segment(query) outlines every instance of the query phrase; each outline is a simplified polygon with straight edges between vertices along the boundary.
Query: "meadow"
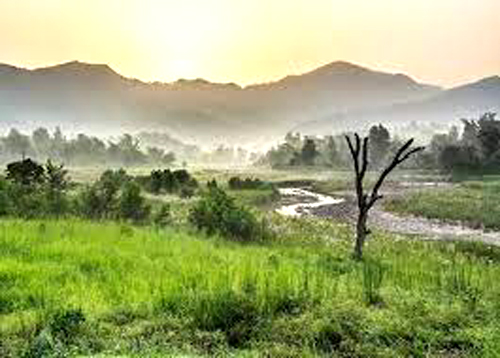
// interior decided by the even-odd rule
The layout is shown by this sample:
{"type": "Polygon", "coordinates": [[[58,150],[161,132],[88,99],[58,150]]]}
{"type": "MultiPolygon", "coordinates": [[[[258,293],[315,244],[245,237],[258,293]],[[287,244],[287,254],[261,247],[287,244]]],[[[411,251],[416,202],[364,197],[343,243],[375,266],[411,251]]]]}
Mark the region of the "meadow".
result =
{"type": "Polygon", "coordinates": [[[426,190],[403,196],[396,197],[386,202],[385,207],[389,210],[404,214],[411,214],[445,221],[460,222],[470,226],[488,229],[500,229],[500,181],[494,180],[485,180],[483,181],[466,181],[449,188],[426,190]]]}
{"type": "MultiPolygon", "coordinates": [[[[23,219],[6,216],[0,222],[0,357],[50,357],[87,356],[154,357],[177,356],[304,357],[332,356],[345,357],[497,357],[500,352],[500,285],[496,279],[500,273],[500,248],[469,242],[429,242],[376,230],[366,245],[364,261],[352,259],[353,231],[349,224],[311,217],[287,218],[274,213],[280,198],[277,187],[308,184],[315,191],[329,193],[351,189],[350,173],[307,170],[298,171],[233,170],[198,170],[193,174],[200,184],[194,197],[185,197],[173,192],[142,192],[154,215],[166,203],[170,211],[165,222],[147,221],[134,223],[120,218],[85,219],[72,212],[59,218],[51,217],[23,219]],[[210,210],[217,211],[227,206],[238,213],[228,225],[249,217],[238,208],[244,208],[254,216],[267,235],[243,241],[197,230],[190,219],[190,212],[210,187],[204,182],[216,178],[220,189],[234,199],[234,205],[224,199],[210,210]],[[232,188],[228,180],[235,176],[263,179],[262,185],[247,189],[232,188]]],[[[405,213],[427,204],[415,214],[450,220],[462,220],[469,211],[470,220],[488,220],[477,216],[477,207],[485,204],[484,190],[489,190],[492,220],[498,185],[492,181],[487,183],[467,182],[447,188],[416,192],[402,199],[396,196],[385,204],[391,209],[405,213]],[[450,217],[457,211],[462,217],[450,217]]],[[[69,198],[79,192],[98,172],[74,171],[81,180],[71,186],[69,198]]],[[[411,180],[426,181],[435,174],[398,172],[393,179],[394,183],[411,180]]],[[[144,175],[143,168],[129,173],[144,175]]]]}
{"type": "Polygon", "coordinates": [[[500,251],[477,244],[422,242],[378,232],[367,246],[365,262],[351,260],[351,232],[347,226],[314,219],[288,219],[273,217],[272,224],[279,235],[271,242],[246,244],[232,242],[216,237],[207,237],[186,229],[135,227],[124,223],[71,220],[22,221],[10,219],[0,222],[0,353],[1,357],[89,356],[93,355],[132,356],[190,355],[195,356],[301,356],[389,357],[497,356],[500,349],[498,283],[500,251]]]}

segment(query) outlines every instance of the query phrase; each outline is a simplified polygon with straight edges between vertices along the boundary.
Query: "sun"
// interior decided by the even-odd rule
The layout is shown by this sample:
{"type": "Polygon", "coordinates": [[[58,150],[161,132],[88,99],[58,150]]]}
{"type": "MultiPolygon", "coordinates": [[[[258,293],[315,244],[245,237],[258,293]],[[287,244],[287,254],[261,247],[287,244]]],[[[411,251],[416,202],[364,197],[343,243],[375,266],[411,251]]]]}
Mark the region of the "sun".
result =
{"type": "Polygon", "coordinates": [[[168,61],[167,69],[168,73],[175,74],[175,78],[181,78],[192,79],[196,77],[200,76],[201,71],[198,65],[195,60],[188,58],[175,58],[168,61]]]}
{"type": "Polygon", "coordinates": [[[193,78],[202,76],[207,67],[207,63],[220,48],[220,40],[226,32],[222,21],[216,16],[218,12],[210,11],[203,2],[188,0],[167,10],[163,11],[156,8],[146,12],[142,15],[141,41],[147,44],[146,51],[157,58],[157,61],[152,61],[159,67],[159,71],[172,79],[179,78],[193,78]]]}

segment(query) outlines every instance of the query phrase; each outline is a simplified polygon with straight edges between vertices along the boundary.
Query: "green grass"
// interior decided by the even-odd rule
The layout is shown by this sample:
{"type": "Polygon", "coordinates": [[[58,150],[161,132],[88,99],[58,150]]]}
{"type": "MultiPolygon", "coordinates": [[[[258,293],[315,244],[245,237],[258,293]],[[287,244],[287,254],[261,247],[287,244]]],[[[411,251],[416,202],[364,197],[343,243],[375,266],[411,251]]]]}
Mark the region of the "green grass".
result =
{"type": "Polygon", "coordinates": [[[270,187],[263,187],[265,188],[257,189],[231,190],[227,190],[228,194],[236,199],[239,204],[252,207],[256,207],[262,209],[271,209],[276,204],[280,197],[278,192],[274,188],[270,187]]]}
{"type": "Polygon", "coordinates": [[[500,181],[486,181],[482,182],[468,182],[462,183],[452,188],[435,189],[423,191],[386,201],[385,207],[390,210],[401,213],[405,213],[448,221],[459,221],[474,227],[483,227],[487,229],[500,229],[500,181]]]}
{"type": "Polygon", "coordinates": [[[80,221],[35,221],[3,220],[0,224],[0,357],[29,357],[106,354],[130,356],[151,356],[180,355],[303,356],[388,357],[496,356],[500,347],[500,281],[500,251],[483,246],[468,244],[423,243],[376,233],[366,248],[367,258],[363,264],[350,260],[351,234],[347,227],[319,220],[301,220],[274,218],[272,224],[280,239],[264,244],[243,245],[206,237],[184,230],[139,228],[117,223],[91,223],[80,221]]]}

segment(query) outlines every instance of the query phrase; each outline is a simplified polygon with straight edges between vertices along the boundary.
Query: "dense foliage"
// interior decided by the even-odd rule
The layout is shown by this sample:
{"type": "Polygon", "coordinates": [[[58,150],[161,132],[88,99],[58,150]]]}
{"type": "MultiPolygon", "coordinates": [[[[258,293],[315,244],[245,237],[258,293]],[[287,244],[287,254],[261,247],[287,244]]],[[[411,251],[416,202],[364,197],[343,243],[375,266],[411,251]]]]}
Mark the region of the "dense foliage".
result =
{"type": "Polygon", "coordinates": [[[58,216],[64,215],[69,209],[69,200],[67,196],[67,191],[69,183],[67,172],[62,166],[54,165],[50,160],[44,165],[39,164],[29,159],[11,163],[7,166],[6,177],[0,180],[0,188],[1,214],[29,218],[35,217],[58,216]]]}
{"type": "Polygon", "coordinates": [[[263,232],[261,223],[256,218],[248,209],[237,204],[225,191],[220,188],[215,181],[208,183],[206,191],[190,211],[189,220],[196,228],[210,235],[217,234],[227,238],[242,241],[250,241],[262,239],[263,232]]]}
{"type": "MultiPolygon", "coordinates": [[[[500,121],[496,119],[496,113],[485,113],[478,120],[470,119],[463,119],[461,129],[456,126],[452,127],[448,133],[439,133],[434,135],[424,151],[405,163],[404,168],[441,170],[445,172],[459,174],[477,174],[496,173],[500,172],[500,121]]],[[[260,163],[269,165],[273,168],[282,168],[304,166],[350,168],[351,164],[344,136],[308,137],[303,137],[299,134],[288,133],[284,142],[272,149],[261,159],[260,163]]],[[[380,124],[371,126],[368,132],[370,147],[369,155],[370,163],[370,169],[375,169],[381,166],[392,156],[402,143],[398,138],[393,137],[387,128],[380,124]]]]}
{"type": "MultiPolygon", "coordinates": [[[[351,162],[346,144],[344,135],[319,137],[307,136],[303,137],[299,134],[288,133],[283,142],[276,147],[271,149],[264,157],[261,162],[269,165],[273,168],[300,167],[312,167],[310,166],[333,168],[350,168],[351,162]]],[[[397,139],[391,138],[389,130],[382,125],[375,125],[370,128],[369,132],[370,146],[372,150],[370,154],[371,168],[379,167],[389,155],[394,153],[400,143],[397,139]]]]}
{"type": "Polygon", "coordinates": [[[81,188],[70,182],[67,172],[62,165],[55,165],[49,160],[44,166],[30,159],[26,159],[22,161],[10,163],[7,167],[7,173],[5,178],[0,180],[0,214],[15,217],[32,218],[70,216],[79,216],[92,219],[115,219],[130,220],[134,222],[143,222],[149,220],[150,208],[141,194],[141,188],[123,169],[115,171],[109,170],[104,172],[98,180],[81,188]],[[74,187],[72,193],[69,192],[70,187],[74,187]]]}
{"type": "Polygon", "coordinates": [[[238,176],[233,176],[228,181],[228,185],[229,189],[234,190],[241,190],[258,189],[262,189],[267,188],[272,186],[268,183],[263,181],[257,178],[252,178],[248,177],[243,179],[238,176]]]}
{"type": "Polygon", "coordinates": [[[496,119],[496,114],[492,113],[486,113],[478,120],[462,120],[463,126],[461,134],[456,127],[452,128],[449,133],[436,135],[432,139],[430,147],[431,149],[427,157],[423,158],[427,167],[437,167],[446,171],[459,174],[488,173],[496,173],[500,171],[500,121],[496,119]]]}
{"type": "Polygon", "coordinates": [[[177,194],[183,197],[190,197],[194,195],[195,191],[198,187],[198,183],[194,177],[192,177],[188,171],[183,169],[179,170],[172,170],[167,169],[163,170],[154,170],[147,176],[137,176],[135,179],[144,189],[154,194],[177,194]]]}

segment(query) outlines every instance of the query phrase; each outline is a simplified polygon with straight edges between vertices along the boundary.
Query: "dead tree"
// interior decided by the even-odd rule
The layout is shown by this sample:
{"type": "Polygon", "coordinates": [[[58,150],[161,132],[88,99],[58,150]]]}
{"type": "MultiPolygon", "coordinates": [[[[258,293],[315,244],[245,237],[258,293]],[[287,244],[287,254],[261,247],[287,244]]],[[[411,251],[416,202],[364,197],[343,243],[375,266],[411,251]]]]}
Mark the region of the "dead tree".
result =
{"type": "Polygon", "coordinates": [[[370,232],[367,228],[367,221],[369,211],[378,200],[382,199],[383,196],[378,193],[387,176],[400,164],[407,160],[414,154],[424,149],[424,147],[420,147],[410,148],[415,139],[408,140],[404,145],[400,147],[390,163],[385,168],[380,174],[370,193],[365,193],[364,184],[364,179],[369,165],[368,154],[368,138],[366,137],[361,139],[359,135],[355,133],[355,143],[352,142],[350,137],[346,135],[346,138],[353,161],[355,174],[355,184],[357,197],[358,213],[356,228],[356,239],[354,251],[354,257],[359,260],[362,259],[364,243],[370,232]]]}

